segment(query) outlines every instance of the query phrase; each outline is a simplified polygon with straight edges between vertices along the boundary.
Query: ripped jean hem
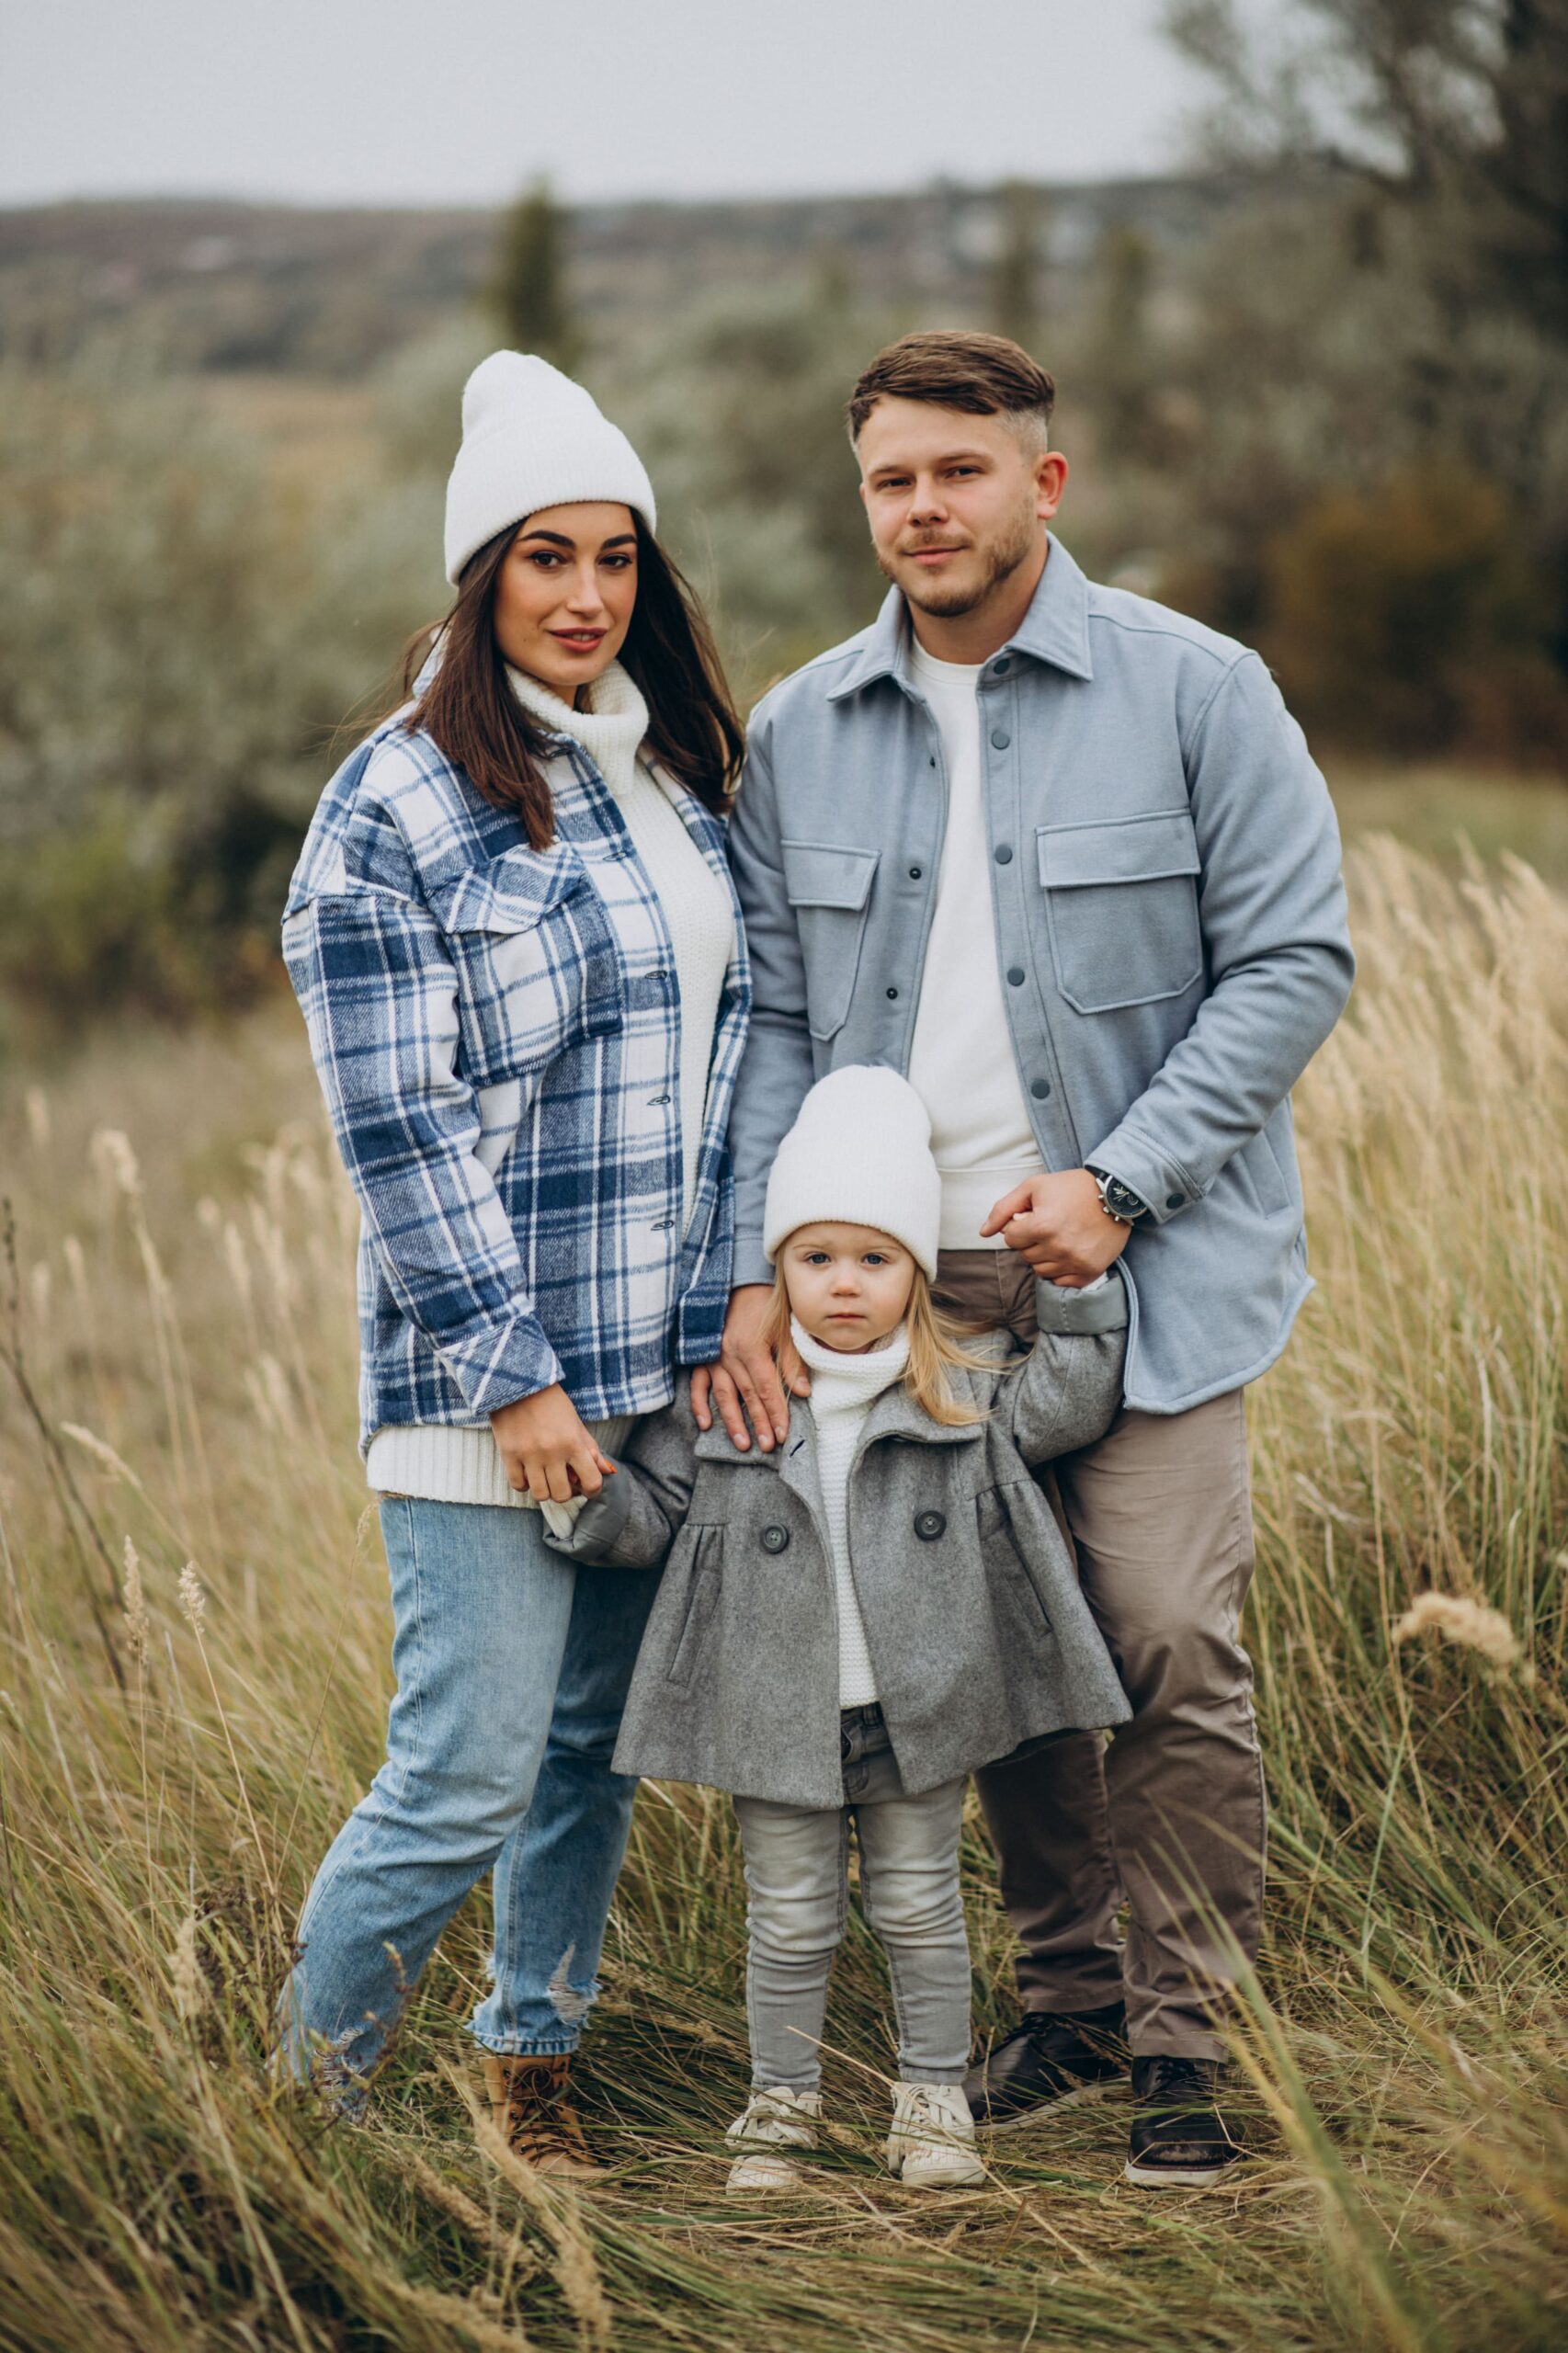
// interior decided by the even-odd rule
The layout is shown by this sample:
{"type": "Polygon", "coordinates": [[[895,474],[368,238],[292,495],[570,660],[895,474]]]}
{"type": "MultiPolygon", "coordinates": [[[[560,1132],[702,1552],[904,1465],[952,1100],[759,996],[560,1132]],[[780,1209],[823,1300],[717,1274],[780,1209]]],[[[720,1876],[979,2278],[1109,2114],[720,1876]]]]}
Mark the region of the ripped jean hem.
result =
{"type": "Polygon", "coordinates": [[[482,2049],[498,2056],[508,2057],[573,2055],[577,2049],[580,2037],[577,2033],[546,2040],[526,2040],[485,2035],[471,2026],[467,2029],[471,2039],[482,2049]]]}

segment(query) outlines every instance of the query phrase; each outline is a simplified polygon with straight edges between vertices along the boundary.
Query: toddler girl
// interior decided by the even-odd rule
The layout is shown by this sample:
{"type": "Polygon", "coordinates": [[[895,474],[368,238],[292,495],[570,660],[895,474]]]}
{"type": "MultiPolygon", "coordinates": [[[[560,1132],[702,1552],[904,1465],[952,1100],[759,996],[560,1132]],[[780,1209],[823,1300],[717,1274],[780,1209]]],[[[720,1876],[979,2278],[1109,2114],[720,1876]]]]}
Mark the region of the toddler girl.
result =
{"type": "Polygon", "coordinates": [[[844,1067],[813,1087],[778,1154],[767,1191],[766,1246],[776,1269],[778,1335],[791,1335],[812,1383],[777,1452],[738,1452],[722,1427],[699,1432],[686,1392],[636,1429],[614,1477],[553,1542],[574,1555],[625,1566],[667,1563],[636,1667],[614,1763],[619,1772],[709,1784],[733,1793],[749,1888],[747,1991],[754,2092],[728,2135],[739,2147],[728,2187],[747,2192],[795,2186],[821,2110],[819,2058],[831,1961],[846,1924],[847,1838],[858,1839],[863,1908],[887,1951],[899,2036],[889,2169],[912,2188],[969,2187],[984,2179],[961,2086],[970,2048],[970,1970],[957,1859],[966,1775],[1067,1727],[1105,1727],[1130,1713],[1055,1521],[1029,1467],[1099,1437],[1119,1405],[1128,1306],[1119,1279],[1074,1292],[1040,1285],[1039,1343],[1011,1369],[967,1353],[932,1302],[941,1192],[924,1107],[904,1079],[884,1067],[844,1067]]]}

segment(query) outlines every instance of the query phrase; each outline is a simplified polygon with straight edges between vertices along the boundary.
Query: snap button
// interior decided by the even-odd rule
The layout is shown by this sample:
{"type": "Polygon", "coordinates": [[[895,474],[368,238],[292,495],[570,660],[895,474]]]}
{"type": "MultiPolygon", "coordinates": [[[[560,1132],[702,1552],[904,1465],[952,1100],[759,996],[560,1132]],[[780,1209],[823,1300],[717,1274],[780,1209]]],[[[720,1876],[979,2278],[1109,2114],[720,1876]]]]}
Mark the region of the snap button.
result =
{"type": "Polygon", "coordinates": [[[1009,968],[1006,976],[1010,984],[1016,986],[1022,985],[1026,979],[1025,968],[1015,966],[1009,968]]]}
{"type": "Polygon", "coordinates": [[[997,846],[994,851],[994,859],[999,865],[1006,866],[1011,862],[1014,855],[1012,847],[1007,844],[1002,844],[997,846]]]}
{"type": "Polygon", "coordinates": [[[910,879],[917,880],[922,879],[923,870],[918,866],[913,866],[908,870],[910,879]]]}
{"type": "Polygon", "coordinates": [[[789,1529],[778,1524],[769,1524],[763,1529],[760,1540],[765,1551],[775,1554],[781,1553],[789,1545],[790,1540],[789,1529]]]}
{"type": "Polygon", "coordinates": [[[1049,1097],[1051,1091],[1051,1081],[1043,1078],[1038,1078],[1031,1083],[1031,1095],[1037,1099],[1043,1099],[1049,1097]]]}
{"type": "Polygon", "coordinates": [[[1185,1196],[1180,1193],[1173,1193],[1167,1196],[1165,1203],[1167,1210],[1174,1211],[1185,1205],[1185,1196]]]}
{"type": "Polygon", "coordinates": [[[945,1515],[937,1510],[925,1510],[916,1515],[914,1523],[915,1532],[922,1540],[936,1540],[945,1532],[947,1522],[945,1515]]]}
{"type": "Polygon", "coordinates": [[[899,992],[896,986],[889,986],[886,991],[886,995],[889,1000],[894,1000],[898,997],[899,992]]]}
{"type": "Polygon", "coordinates": [[[998,728],[992,731],[990,740],[993,746],[999,750],[1008,748],[1011,740],[1010,733],[1005,729],[998,728]]]}
{"type": "Polygon", "coordinates": [[[994,664],[994,676],[1005,676],[1010,668],[1010,657],[1003,656],[994,664]]]}

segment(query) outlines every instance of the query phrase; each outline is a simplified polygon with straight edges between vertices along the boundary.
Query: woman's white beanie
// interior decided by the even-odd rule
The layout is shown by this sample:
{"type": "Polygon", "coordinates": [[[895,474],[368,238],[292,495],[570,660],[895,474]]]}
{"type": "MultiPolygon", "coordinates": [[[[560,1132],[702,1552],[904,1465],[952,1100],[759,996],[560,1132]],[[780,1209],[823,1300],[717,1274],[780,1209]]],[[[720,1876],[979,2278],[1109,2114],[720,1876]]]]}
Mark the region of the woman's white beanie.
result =
{"type": "Polygon", "coordinates": [[[547,506],[572,502],[600,501],[626,504],[643,517],[651,532],[656,528],[654,499],[646,471],[623,432],[608,421],[585,389],[538,356],[498,350],[475,368],[465,386],[462,404],[463,438],[448,483],[444,548],[448,577],[454,585],[468,560],[496,533],[547,506]]]}
{"type": "Polygon", "coordinates": [[[930,1147],[930,1120],[920,1097],[903,1076],[884,1066],[844,1065],[816,1084],[806,1096],[796,1121],[778,1148],[766,1195],[764,1247],[771,1262],[789,1235],[806,1223],[835,1222],[872,1227],[893,1237],[909,1249],[929,1278],[936,1276],[941,1207],[941,1181],[930,1147]]]}

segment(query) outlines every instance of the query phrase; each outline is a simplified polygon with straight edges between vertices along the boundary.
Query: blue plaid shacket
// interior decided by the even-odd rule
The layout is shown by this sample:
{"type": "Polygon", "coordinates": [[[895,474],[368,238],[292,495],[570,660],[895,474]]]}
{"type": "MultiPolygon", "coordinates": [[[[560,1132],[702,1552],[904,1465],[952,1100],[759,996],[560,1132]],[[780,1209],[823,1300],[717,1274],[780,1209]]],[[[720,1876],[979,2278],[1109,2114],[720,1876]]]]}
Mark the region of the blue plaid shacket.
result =
{"type": "MultiPolygon", "coordinates": [[[[361,1446],[383,1425],[483,1426],[497,1407],[560,1381],[586,1421],[656,1410],[673,1397],[676,1367],[715,1357],[731,1283],[733,1203],[725,1128],[750,1006],[750,985],[740,915],[716,1029],[692,1211],[683,1244],[678,996],[667,925],[613,798],[585,749],[558,736],[547,768],[557,827],[553,847],[535,853],[517,817],[489,805],[423,732],[409,735],[393,718],[355,750],[324,790],[286,902],[282,944],[338,1144],[362,1210],[359,1274],[361,1446]]],[[[691,836],[733,898],[721,824],[688,794],[673,795],[691,836]]]]}

